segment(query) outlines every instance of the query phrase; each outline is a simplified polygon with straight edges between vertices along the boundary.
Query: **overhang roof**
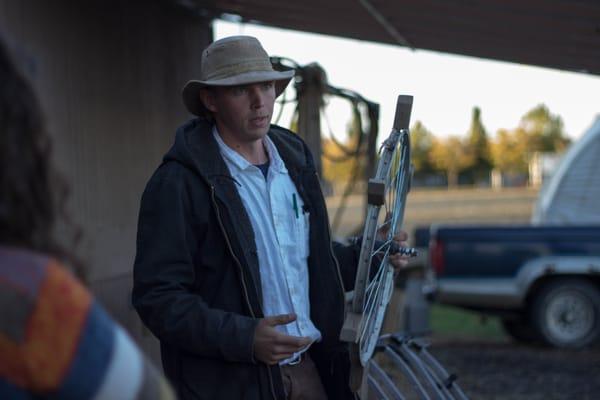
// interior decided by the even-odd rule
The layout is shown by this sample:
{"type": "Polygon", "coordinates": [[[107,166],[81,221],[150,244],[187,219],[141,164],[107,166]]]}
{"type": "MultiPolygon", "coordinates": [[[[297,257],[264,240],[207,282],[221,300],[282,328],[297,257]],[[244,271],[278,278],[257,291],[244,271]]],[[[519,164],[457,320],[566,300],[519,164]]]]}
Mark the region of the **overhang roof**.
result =
{"type": "Polygon", "coordinates": [[[308,0],[296,1],[274,0],[179,0],[194,5],[207,15],[217,17],[224,13],[238,15],[245,21],[283,28],[405,46],[416,49],[423,49],[587,73],[600,75],[600,0],[339,0],[308,0]]]}

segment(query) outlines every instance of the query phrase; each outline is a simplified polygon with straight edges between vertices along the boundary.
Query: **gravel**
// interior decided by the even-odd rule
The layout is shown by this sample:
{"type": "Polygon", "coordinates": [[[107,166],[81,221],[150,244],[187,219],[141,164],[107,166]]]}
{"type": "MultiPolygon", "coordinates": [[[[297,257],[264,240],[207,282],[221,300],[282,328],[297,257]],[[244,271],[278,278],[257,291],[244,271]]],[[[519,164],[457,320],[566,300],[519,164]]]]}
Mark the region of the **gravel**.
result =
{"type": "Polygon", "coordinates": [[[582,350],[562,350],[543,347],[528,346],[511,342],[454,342],[440,342],[431,347],[431,351],[449,371],[454,371],[459,377],[459,384],[471,399],[533,400],[540,399],[548,400],[553,399],[600,399],[600,348],[596,347],[582,350]]]}
{"type": "MultiPolygon", "coordinates": [[[[458,377],[458,384],[470,399],[511,400],[545,400],[562,399],[593,400],[600,399],[600,347],[577,350],[562,350],[536,346],[528,346],[508,341],[486,341],[479,339],[466,340],[434,338],[428,350],[450,373],[455,373],[458,377]]],[[[379,355],[378,360],[398,384],[402,379],[397,369],[379,355]]]]}

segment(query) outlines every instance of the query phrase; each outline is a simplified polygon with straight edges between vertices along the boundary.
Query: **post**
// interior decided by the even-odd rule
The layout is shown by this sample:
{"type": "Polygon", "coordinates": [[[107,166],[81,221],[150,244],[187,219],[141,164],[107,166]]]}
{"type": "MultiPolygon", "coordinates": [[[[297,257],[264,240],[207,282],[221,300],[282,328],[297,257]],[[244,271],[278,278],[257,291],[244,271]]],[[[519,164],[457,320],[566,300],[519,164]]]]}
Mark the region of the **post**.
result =
{"type": "Polygon", "coordinates": [[[322,168],[321,157],[322,151],[321,140],[320,111],[323,103],[322,98],[327,82],[325,71],[317,63],[312,63],[300,69],[301,80],[297,83],[298,103],[299,110],[298,115],[298,133],[306,142],[313,155],[316,169],[319,177],[322,177],[322,168]]]}

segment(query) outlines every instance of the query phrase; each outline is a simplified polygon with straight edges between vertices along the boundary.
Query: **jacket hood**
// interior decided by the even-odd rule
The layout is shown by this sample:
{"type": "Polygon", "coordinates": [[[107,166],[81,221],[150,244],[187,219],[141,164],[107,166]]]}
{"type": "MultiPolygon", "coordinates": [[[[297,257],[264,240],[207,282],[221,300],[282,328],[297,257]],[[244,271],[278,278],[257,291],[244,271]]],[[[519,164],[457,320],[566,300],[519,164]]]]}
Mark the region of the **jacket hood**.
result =
{"type": "Polygon", "coordinates": [[[212,128],[212,124],[208,121],[204,119],[197,118],[188,121],[177,129],[174,142],[163,158],[163,162],[175,161],[191,169],[197,169],[196,161],[195,159],[199,156],[194,157],[193,149],[197,147],[201,138],[195,137],[201,134],[208,134],[212,128]]]}

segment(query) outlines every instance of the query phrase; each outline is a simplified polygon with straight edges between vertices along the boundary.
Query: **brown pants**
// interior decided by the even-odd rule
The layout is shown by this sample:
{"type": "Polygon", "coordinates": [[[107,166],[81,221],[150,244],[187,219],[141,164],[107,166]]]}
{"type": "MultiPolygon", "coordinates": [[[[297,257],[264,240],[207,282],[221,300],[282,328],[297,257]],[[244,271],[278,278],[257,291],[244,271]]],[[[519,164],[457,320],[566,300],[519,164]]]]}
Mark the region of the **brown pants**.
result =
{"type": "Polygon", "coordinates": [[[285,391],[287,400],[328,400],[325,391],[315,365],[309,356],[307,352],[302,354],[301,360],[298,364],[292,365],[285,365],[281,367],[285,391]]]}

